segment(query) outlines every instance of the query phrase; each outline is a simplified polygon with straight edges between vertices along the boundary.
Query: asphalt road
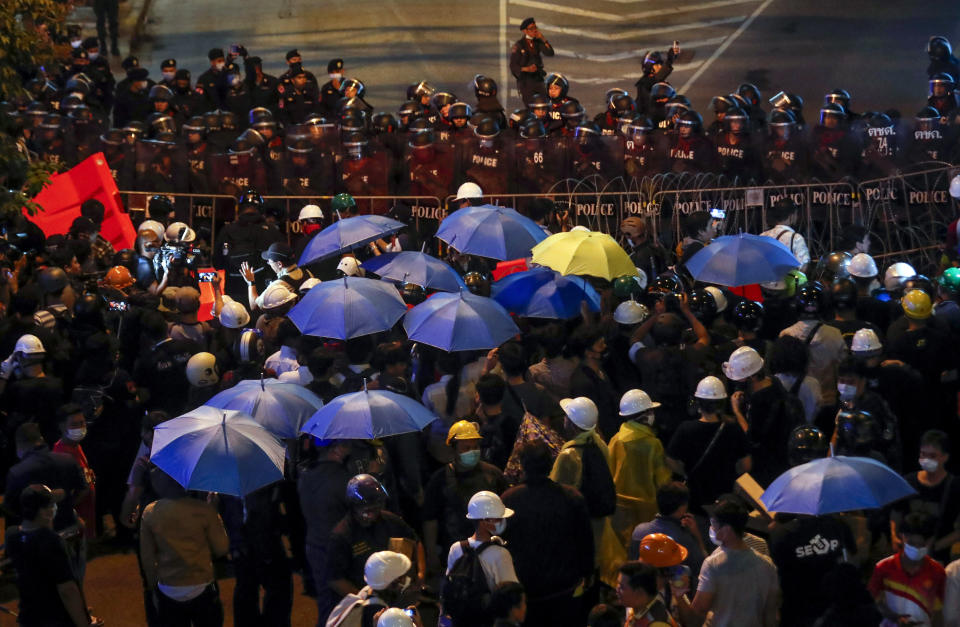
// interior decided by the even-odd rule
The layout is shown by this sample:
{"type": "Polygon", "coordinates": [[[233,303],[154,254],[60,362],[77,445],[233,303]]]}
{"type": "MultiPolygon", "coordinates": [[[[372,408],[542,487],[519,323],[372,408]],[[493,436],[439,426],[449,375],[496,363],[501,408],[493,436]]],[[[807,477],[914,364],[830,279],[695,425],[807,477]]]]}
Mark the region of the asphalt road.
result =
{"type": "Polygon", "coordinates": [[[899,1],[845,0],[688,0],[661,4],[648,0],[483,0],[479,2],[423,0],[354,0],[346,3],[327,0],[281,0],[269,3],[216,0],[153,0],[148,33],[152,38],[141,53],[141,62],[157,74],[161,59],[174,57],[197,76],[207,67],[206,50],[239,42],[264,59],[267,72],[282,72],[287,49],[299,48],[306,67],[322,78],[328,58],[340,56],[346,60],[346,73],[361,79],[368,85],[369,101],[378,109],[393,110],[402,102],[405,86],[422,78],[472,101],[468,85],[475,73],[487,74],[510,86],[507,109],[519,106],[507,68],[508,46],[520,36],[518,25],[525,16],[533,16],[558,53],[546,63],[547,70],[564,72],[572,81],[571,95],[580,99],[591,113],[601,108],[604,91],[617,85],[632,90],[644,52],[651,49],[665,50],[675,39],[695,56],[677,67],[669,80],[704,113],[711,96],[729,92],[745,81],[754,82],[767,98],[782,89],[800,94],[807,103],[807,117],[812,119],[824,93],[838,86],[852,92],[855,111],[896,108],[911,116],[922,106],[926,93],[926,41],[931,34],[943,34],[960,43],[960,3],[931,0],[919,7],[899,1]]]}

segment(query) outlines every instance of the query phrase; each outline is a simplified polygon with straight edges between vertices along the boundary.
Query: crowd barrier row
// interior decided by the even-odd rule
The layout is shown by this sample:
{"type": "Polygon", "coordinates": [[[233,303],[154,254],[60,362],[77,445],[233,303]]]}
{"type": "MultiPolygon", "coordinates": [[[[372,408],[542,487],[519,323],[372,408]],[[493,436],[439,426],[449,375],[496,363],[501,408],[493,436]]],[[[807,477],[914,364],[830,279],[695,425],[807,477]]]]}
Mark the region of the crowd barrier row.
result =
{"type": "MultiPolygon", "coordinates": [[[[935,271],[948,225],[960,214],[956,200],[949,195],[949,183],[960,169],[949,164],[931,163],[914,171],[872,180],[755,185],[714,175],[665,174],[639,179],[617,178],[609,182],[597,176],[581,179],[562,179],[544,194],[496,194],[486,198],[489,203],[525,210],[533,198],[548,197],[555,202],[556,211],[547,224],[554,232],[566,226],[580,225],[619,237],[619,223],[628,216],[642,216],[663,244],[672,248],[681,237],[682,216],[699,210],[720,209],[726,211],[725,233],[759,232],[772,227],[766,212],[783,197],[789,197],[802,209],[797,231],[804,235],[814,259],[839,247],[843,226],[860,223],[871,231],[871,252],[880,259],[908,260],[928,273],[935,271]]],[[[362,212],[387,213],[409,224],[424,241],[434,234],[440,221],[458,206],[452,195],[442,198],[431,196],[354,196],[362,212]]],[[[215,241],[219,228],[236,217],[236,198],[228,195],[204,194],[163,194],[173,201],[179,218],[197,229],[208,230],[210,241],[215,241]]],[[[269,213],[291,241],[299,235],[297,217],[302,206],[311,203],[321,206],[328,222],[331,195],[319,196],[264,196],[266,205],[275,209],[269,213]]],[[[145,217],[151,193],[126,191],[120,193],[135,222],[145,217]]]]}

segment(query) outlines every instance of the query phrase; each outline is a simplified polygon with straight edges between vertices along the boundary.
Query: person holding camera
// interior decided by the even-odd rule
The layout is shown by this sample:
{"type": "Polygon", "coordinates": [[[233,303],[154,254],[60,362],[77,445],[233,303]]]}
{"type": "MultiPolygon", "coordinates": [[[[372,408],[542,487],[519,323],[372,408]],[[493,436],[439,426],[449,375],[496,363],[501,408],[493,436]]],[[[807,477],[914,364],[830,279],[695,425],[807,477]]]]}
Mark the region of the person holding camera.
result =
{"type": "Polygon", "coordinates": [[[511,47],[510,66],[510,71],[517,80],[517,88],[524,105],[529,104],[535,94],[547,95],[544,81],[545,75],[542,56],[552,57],[555,53],[551,45],[539,30],[533,17],[528,17],[520,24],[520,29],[525,35],[511,47]]]}

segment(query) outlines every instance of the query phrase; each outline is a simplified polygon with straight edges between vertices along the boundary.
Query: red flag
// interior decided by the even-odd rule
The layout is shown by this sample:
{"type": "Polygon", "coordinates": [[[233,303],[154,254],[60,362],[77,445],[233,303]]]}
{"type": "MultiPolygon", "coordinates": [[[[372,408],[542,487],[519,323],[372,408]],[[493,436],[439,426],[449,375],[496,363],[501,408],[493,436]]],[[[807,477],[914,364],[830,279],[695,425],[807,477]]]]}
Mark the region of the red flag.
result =
{"type": "Polygon", "coordinates": [[[53,175],[50,183],[34,199],[44,210],[27,218],[39,226],[46,236],[67,233],[74,219],[80,216],[80,205],[85,201],[92,198],[100,201],[106,209],[100,232],[117,250],[133,247],[136,233],[129,216],[122,207],[118,190],[103,153],[95,153],[66,172],[53,175]]]}
{"type": "Polygon", "coordinates": [[[498,262],[492,273],[494,281],[498,281],[504,277],[514,273],[524,271],[528,269],[526,262],[526,259],[519,259],[515,260],[504,261],[498,262]]]}

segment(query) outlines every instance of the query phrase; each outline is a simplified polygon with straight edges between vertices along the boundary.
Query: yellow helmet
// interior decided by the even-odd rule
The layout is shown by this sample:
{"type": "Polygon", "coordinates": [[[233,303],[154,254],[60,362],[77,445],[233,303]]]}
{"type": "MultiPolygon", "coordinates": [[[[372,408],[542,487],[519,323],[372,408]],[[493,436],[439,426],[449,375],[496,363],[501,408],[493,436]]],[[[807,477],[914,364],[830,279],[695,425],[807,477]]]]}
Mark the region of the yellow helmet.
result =
{"type": "Polygon", "coordinates": [[[932,304],[930,296],[922,290],[918,289],[911,289],[906,292],[902,298],[901,305],[905,315],[910,319],[921,320],[929,318],[932,314],[932,304]]]}
{"type": "Polygon", "coordinates": [[[449,430],[446,442],[447,446],[453,446],[453,441],[457,439],[462,440],[480,440],[482,437],[479,432],[477,423],[472,422],[465,420],[460,420],[453,424],[449,430]]]}

